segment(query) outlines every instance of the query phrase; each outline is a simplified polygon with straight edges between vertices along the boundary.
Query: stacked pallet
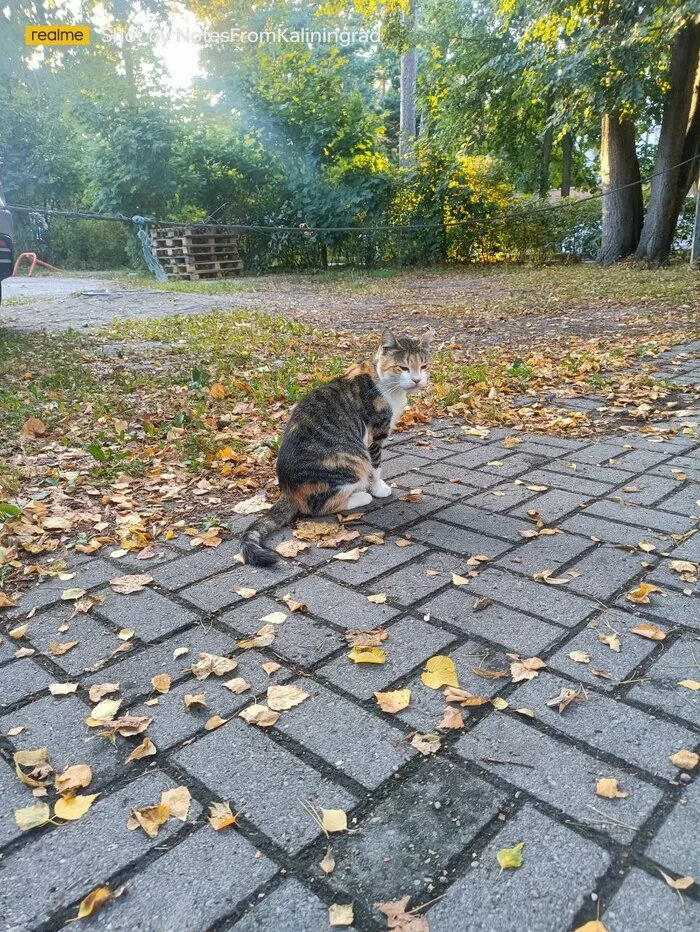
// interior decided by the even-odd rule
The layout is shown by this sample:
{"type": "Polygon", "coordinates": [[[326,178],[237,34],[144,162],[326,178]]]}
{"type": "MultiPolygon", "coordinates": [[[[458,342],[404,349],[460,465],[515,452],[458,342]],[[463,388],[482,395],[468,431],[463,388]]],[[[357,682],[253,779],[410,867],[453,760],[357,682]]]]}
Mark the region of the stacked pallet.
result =
{"type": "Polygon", "coordinates": [[[238,252],[238,238],[236,234],[213,227],[184,227],[157,228],[151,231],[152,250],[170,279],[195,281],[211,279],[220,279],[242,274],[243,264],[238,252]]]}

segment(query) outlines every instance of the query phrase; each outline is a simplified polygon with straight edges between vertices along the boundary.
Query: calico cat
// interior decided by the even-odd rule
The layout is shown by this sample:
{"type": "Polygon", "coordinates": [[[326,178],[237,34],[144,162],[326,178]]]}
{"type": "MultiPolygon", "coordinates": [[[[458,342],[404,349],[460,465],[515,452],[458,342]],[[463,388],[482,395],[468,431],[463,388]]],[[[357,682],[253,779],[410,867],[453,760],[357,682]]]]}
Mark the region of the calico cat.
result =
{"type": "Polygon", "coordinates": [[[397,337],[386,329],[374,360],[354,365],[343,375],[316,388],[295,406],[285,431],[277,462],[280,499],[243,535],[241,551],[246,563],[259,566],[272,566],[277,560],[276,554],[264,546],[264,539],[299,515],[318,516],[369,505],[373,497],[388,497],[392,490],[381,478],[382,445],[406,406],[408,393],[424,388],[428,379],[428,357],[432,331],[428,331],[417,341],[408,337],[397,337]]]}

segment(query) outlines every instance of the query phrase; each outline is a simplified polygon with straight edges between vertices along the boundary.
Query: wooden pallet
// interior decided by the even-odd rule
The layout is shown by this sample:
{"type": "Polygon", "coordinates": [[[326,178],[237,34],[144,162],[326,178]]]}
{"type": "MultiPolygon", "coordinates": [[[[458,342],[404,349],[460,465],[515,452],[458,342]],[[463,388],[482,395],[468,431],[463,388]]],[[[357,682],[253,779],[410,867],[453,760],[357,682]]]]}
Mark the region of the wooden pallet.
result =
{"type": "Polygon", "coordinates": [[[153,252],[170,278],[181,280],[199,280],[207,278],[222,278],[242,274],[243,264],[238,252],[238,238],[236,234],[214,228],[178,228],[174,227],[152,231],[151,235],[153,252]]]}

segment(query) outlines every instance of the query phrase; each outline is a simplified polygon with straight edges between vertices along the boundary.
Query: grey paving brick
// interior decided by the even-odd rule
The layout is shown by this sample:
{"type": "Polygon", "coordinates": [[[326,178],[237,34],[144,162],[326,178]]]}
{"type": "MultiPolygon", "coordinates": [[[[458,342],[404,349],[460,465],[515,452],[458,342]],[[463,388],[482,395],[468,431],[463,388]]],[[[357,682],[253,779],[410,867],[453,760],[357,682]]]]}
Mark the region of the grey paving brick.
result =
{"type": "Polygon", "coordinates": [[[444,509],[434,516],[437,520],[446,521],[468,528],[472,531],[480,532],[491,537],[498,537],[514,543],[522,540],[518,531],[528,529],[531,525],[531,521],[500,515],[488,514],[476,508],[463,504],[457,504],[444,509]]]}
{"type": "Polygon", "coordinates": [[[433,463],[421,470],[422,481],[425,482],[427,476],[431,476],[448,481],[458,480],[468,486],[480,488],[489,488],[501,482],[498,477],[477,470],[451,463],[442,462],[433,463]]]}
{"type": "Polygon", "coordinates": [[[122,659],[88,676],[83,682],[86,688],[92,685],[107,682],[120,682],[120,695],[127,704],[139,697],[148,695],[152,689],[151,680],[154,675],[168,673],[174,681],[187,673],[200,652],[229,655],[236,644],[233,635],[222,633],[210,626],[197,625],[158,644],[128,654],[122,659]],[[189,652],[177,658],[173,657],[174,650],[187,646],[189,652]]]}
{"type": "Polygon", "coordinates": [[[640,552],[632,553],[612,546],[598,545],[595,549],[578,561],[572,564],[564,575],[568,575],[568,570],[581,576],[572,577],[570,582],[566,587],[566,592],[573,592],[604,601],[608,599],[623,586],[644,572],[643,562],[649,562],[651,556],[640,552]]]}
{"type": "MultiPolygon", "coordinates": [[[[700,515],[700,506],[698,502],[700,499],[700,484],[696,483],[688,483],[683,485],[680,489],[663,501],[662,506],[665,511],[680,514],[684,516],[693,516],[696,520],[700,515]]],[[[657,480],[662,482],[666,481],[675,488],[679,487],[675,480],[657,480]]]]}
{"type": "Polygon", "coordinates": [[[581,506],[590,501],[590,496],[558,489],[552,489],[538,495],[527,504],[514,509],[510,514],[520,517],[527,518],[527,511],[532,510],[538,511],[547,525],[552,526],[567,514],[578,511],[581,506]]]}
{"type": "Polygon", "coordinates": [[[524,929],[540,932],[561,932],[572,927],[572,920],[609,865],[610,858],[606,851],[526,805],[494,838],[462,877],[451,886],[445,897],[426,912],[431,932],[513,932],[524,929]],[[525,841],[522,868],[501,872],[495,854],[499,849],[511,846],[525,841]]]}
{"type": "Polygon", "coordinates": [[[136,929],[146,932],[194,932],[208,927],[234,910],[236,906],[277,873],[277,867],[236,831],[212,832],[206,824],[134,876],[128,883],[128,894],[114,901],[103,918],[110,931],[132,932],[136,929]],[[148,909],[156,889],[158,893],[158,910],[148,909]],[[205,869],[193,870],[193,865],[202,865],[205,869]]]}
{"type": "Polygon", "coordinates": [[[547,471],[554,472],[584,480],[600,483],[615,487],[625,484],[634,477],[636,473],[625,470],[620,467],[606,466],[597,466],[584,463],[576,456],[564,456],[559,459],[550,461],[546,465],[547,471]]]}
{"type": "Polygon", "coordinates": [[[418,456],[414,454],[404,454],[391,458],[387,463],[382,465],[382,477],[386,481],[399,474],[414,470],[419,471],[431,462],[430,458],[418,456]]]}
{"type": "Polygon", "coordinates": [[[671,551],[671,558],[676,559],[689,560],[700,564],[700,532],[695,532],[671,551]]]}
{"type": "Polygon", "coordinates": [[[624,524],[628,524],[647,529],[659,531],[665,533],[683,533],[689,530],[693,525],[692,519],[654,509],[640,507],[633,505],[624,505],[607,500],[591,504],[586,510],[586,514],[624,524]]]}
{"type": "Polygon", "coordinates": [[[487,474],[496,476],[502,479],[507,477],[512,478],[517,476],[544,463],[546,459],[545,455],[527,455],[521,452],[517,452],[508,454],[505,451],[501,450],[499,455],[494,456],[493,460],[502,464],[501,466],[485,464],[480,467],[480,471],[487,474]]]}
{"type": "Polygon", "coordinates": [[[480,611],[474,612],[472,607],[477,595],[470,587],[454,587],[440,594],[422,606],[422,610],[430,614],[432,618],[447,622],[470,635],[476,635],[513,651],[529,655],[538,654],[563,635],[562,629],[535,618],[493,603],[480,611]]]}
{"type": "Polygon", "coordinates": [[[518,450],[522,448],[523,444],[534,444],[538,446],[542,446],[546,449],[551,448],[562,451],[575,451],[589,446],[590,441],[586,439],[579,439],[559,437],[537,434],[523,433],[519,435],[523,443],[518,446],[518,450]]]}
{"type": "Polygon", "coordinates": [[[358,562],[331,561],[323,570],[324,574],[350,585],[360,585],[378,576],[389,572],[424,552],[426,548],[416,545],[411,548],[400,548],[395,545],[396,537],[387,536],[385,544],[369,546],[358,562]]]}
{"type": "Polygon", "coordinates": [[[20,783],[10,763],[0,759],[0,848],[23,834],[17,825],[14,816],[14,810],[35,804],[36,800],[29,788],[20,783]]]}
{"type": "MultiPolygon", "coordinates": [[[[700,926],[700,903],[685,897],[681,900],[675,892],[660,878],[633,867],[600,918],[608,932],[691,932],[695,932],[700,926]]],[[[596,919],[596,903],[590,906],[590,919],[596,919]]]]}
{"type": "Polygon", "coordinates": [[[698,465],[697,449],[674,457],[654,469],[659,474],[666,475],[680,482],[684,482],[687,480],[678,479],[680,469],[689,479],[695,481],[700,481],[700,465],[698,465]]]}
{"type": "Polygon", "coordinates": [[[366,519],[370,524],[387,530],[391,530],[413,522],[425,515],[434,512],[445,505],[443,500],[424,495],[419,502],[407,502],[396,499],[367,514],[366,519]]]}
{"type": "Polygon", "coordinates": [[[487,512],[505,512],[515,508],[518,504],[536,499],[536,495],[523,484],[517,486],[513,481],[498,484],[488,491],[483,491],[470,497],[466,502],[469,506],[477,508],[487,512]]]}
{"type": "Polygon", "coordinates": [[[647,449],[643,450],[636,449],[627,452],[619,458],[619,466],[624,470],[638,472],[642,472],[657,466],[666,459],[668,459],[669,453],[664,451],[659,451],[647,449]]]}
{"type": "Polygon", "coordinates": [[[129,595],[120,595],[110,592],[104,604],[99,606],[99,614],[118,626],[133,628],[136,633],[136,637],[145,642],[150,642],[181,629],[192,623],[196,619],[194,613],[173,602],[165,596],[151,589],[129,595]]]}
{"type": "Polygon", "coordinates": [[[560,588],[509,574],[494,568],[481,573],[472,583],[471,589],[479,595],[488,597],[516,609],[522,608],[547,620],[569,627],[573,627],[588,617],[593,609],[592,604],[576,595],[571,595],[560,588]]]}
{"type": "Polygon", "coordinates": [[[48,685],[54,678],[30,658],[22,658],[14,661],[0,668],[0,705],[8,707],[46,689],[48,685]]]}
{"type": "Polygon", "coordinates": [[[641,540],[656,544],[658,550],[668,550],[670,539],[669,535],[659,531],[650,530],[634,526],[622,524],[614,520],[607,520],[588,514],[579,514],[564,521],[561,525],[562,530],[591,538],[597,538],[598,541],[636,547],[641,540]]]}
{"type": "MultiPolygon", "coordinates": [[[[659,477],[646,473],[615,493],[613,497],[622,499],[625,503],[640,506],[649,506],[657,504],[662,499],[676,488],[672,480],[659,477]],[[628,488],[635,488],[639,491],[624,491],[628,488]]],[[[658,506],[665,511],[669,510],[665,502],[658,506]]]]}
{"type": "Polygon", "coordinates": [[[629,629],[635,626],[639,620],[628,613],[608,610],[591,622],[588,626],[553,655],[548,662],[550,667],[583,683],[587,683],[605,691],[613,690],[619,683],[628,679],[636,667],[652,653],[658,643],[630,633],[629,629]],[[600,640],[599,634],[606,636],[614,632],[618,634],[621,644],[620,652],[616,652],[600,640]],[[590,663],[581,663],[571,660],[568,655],[574,651],[584,651],[590,656],[590,663]],[[593,670],[609,674],[610,679],[595,676],[593,670]]]}
{"type": "MultiPolygon", "coordinates": [[[[455,501],[465,499],[475,494],[478,490],[463,483],[456,483],[435,479],[428,482],[422,482],[421,486],[425,495],[441,498],[451,501],[455,501]]],[[[397,477],[396,482],[406,488],[410,488],[414,486],[414,482],[408,483],[403,481],[405,477],[397,477]]]]}
{"type": "Polygon", "coordinates": [[[345,789],[331,783],[297,757],[278,745],[260,729],[235,717],[224,726],[175,754],[173,759],[223,800],[230,800],[233,811],[239,811],[279,845],[293,855],[320,834],[320,829],[305,810],[301,802],[306,801],[315,807],[351,810],[357,802],[345,789]]]}
{"type": "Polygon", "coordinates": [[[98,661],[109,656],[121,643],[116,636],[116,632],[101,622],[90,614],[80,614],[70,621],[68,630],[63,632],[58,630],[60,625],[67,623],[73,608],[64,604],[32,618],[30,623],[27,639],[36,650],[47,655],[62,669],[72,675],[77,675],[98,661]],[[77,646],[63,656],[54,656],[50,650],[51,642],[65,643],[70,641],[78,641],[77,646]]]}
{"type": "Polygon", "coordinates": [[[191,551],[185,556],[164,566],[154,568],[153,577],[157,584],[169,590],[173,591],[203,579],[216,573],[231,569],[233,565],[233,558],[239,551],[239,541],[226,541],[217,548],[210,548],[205,551],[199,550],[191,551]]]}
{"type": "Polygon", "coordinates": [[[427,899],[442,892],[455,872],[450,862],[464,851],[478,832],[495,817],[504,801],[505,795],[448,760],[432,760],[407,780],[400,782],[392,795],[375,806],[359,823],[360,832],[340,838],[333,846],[336,868],[329,881],[339,902],[353,899],[367,905],[399,899],[408,893],[425,895],[427,899]]]}
{"type": "MultiPolygon", "coordinates": [[[[143,831],[131,831],[126,827],[131,808],[158,804],[162,790],[172,788],[175,784],[163,774],[151,774],[143,777],[110,795],[98,798],[84,818],[36,837],[31,844],[21,847],[3,860],[2,883],[0,887],[0,913],[8,930],[19,932],[46,921],[53,913],[77,901],[117,871],[135,861],[150,850],[167,842],[184,824],[171,818],[155,839],[149,839],[143,831]],[[32,896],[27,896],[27,882],[31,878],[32,896]]],[[[190,811],[190,819],[196,818],[199,808],[194,802],[190,811]]]]}
{"type": "Polygon", "coordinates": [[[402,455],[414,455],[431,460],[437,460],[445,458],[450,455],[450,451],[429,441],[423,440],[415,440],[391,446],[391,449],[402,455]]]}
{"type": "MultiPolygon", "coordinates": [[[[151,570],[180,557],[181,551],[174,547],[171,549],[156,542],[154,546],[154,556],[148,560],[140,558],[139,552],[129,552],[122,556],[113,558],[109,552],[103,557],[114,565],[114,575],[121,575],[142,573],[147,572],[151,574],[151,570]]],[[[185,537],[186,545],[188,550],[191,538],[185,537]]],[[[118,551],[112,550],[112,554],[118,551]]]]}
{"type": "Polygon", "coordinates": [[[700,693],[678,685],[683,679],[700,680],[700,652],[697,641],[693,636],[685,635],[665,649],[629,693],[629,698],[658,708],[696,725],[700,725],[700,693]]]}
{"type": "MultiPolygon", "coordinates": [[[[433,551],[426,554],[415,562],[401,568],[395,572],[376,581],[369,586],[372,593],[385,593],[391,601],[403,606],[407,606],[419,601],[451,581],[452,573],[462,574],[465,568],[463,559],[449,554],[433,551]]],[[[400,549],[407,554],[420,553],[422,549],[414,546],[400,549]]]]}
{"type": "MultiPolygon", "coordinates": [[[[682,590],[680,591],[688,590],[693,593],[700,593],[700,586],[698,582],[692,582],[684,581],[681,574],[675,572],[669,568],[670,559],[662,558],[656,564],[652,563],[644,580],[658,585],[665,590],[668,588],[682,590]]],[[[687,576],[691,574],[682,574],[687,576]]]]}
{"type": "Polygon", "coordinates": [[[607,465],[610,459],[617,459],[625,453],[624,441],[597,441],[582,450],[575,451],[571,458],[578,464],[601,465],[607,465]]]}
{"type": "Polygon", "coordinates": [[[241,601],[243,599],[233,590],[236,585],[257,590],[263,590],[299,574],[300,568],[293,563],[281,560],[271,568],[261,568],[239,565],[233,569],[191,586],[179,590],[179,595],[196,607],[211,612],[215,612],[241,601]]]}
{"type": "Polygon", "coordinates": [[[419,541],[461,554],[466,558],[476,554],[482,554],[493,557],[501,555],[512,546],[506,542],[475,531],[447,524],[436,520],[428,519],[410,528],[410,535],[419,541]]]}
{"type": "Polygon", "coordinates": [[[11,740],[16,749],[34,749],[40,747],[48,747],[51,764],[57,772],[72,764],[85,763],[92,768],[96,783],[112,779],[121,768],[122,758],[121,750],[111,746],[107,740],[96,738],[94,730],[88,728],[84,722],[90,713],[89,706],[80,701],[76,695],[58,698],[48,695],[2,718],[2,728],[4,732],[23,724],[27,729],[11,740]]]}
{"type": "MultiPolygon", "coordinates": [[[[632,607],[636,614],[642,614],[639,610],[644,609],[643,615],[672,624],[680,624],[696,629],[700,629],[700,599],[697,595],[687,596],[678,591],[667,589],[661,594],[654,593],[650,595],[650,604],[632,607]]],[[[616,603],[622,608],[630,609],[632,604],[622,594],[616,603]]]]}
{"type": "Polygon", "coordinates": [[[536,572],[549,567],[556,569],[580,556],[594,545],[589,539],[570,534],[560,533],[528,539],[520,546],[507,553],[495,561],[495,565],[511,571],[517,572],[531,577],[536,572]]]}
{"type": "Polygon", "coordinates": [[[300,581],[292,583],[287,587],[279,589],[276,594],[278,598],[289,591],[294,599],[306,604],[310,613],[345,628],[358,629],[371,629],[383,624],[397,614],[396,610],[385,604],[371,604],[364,595],[341,586],[335,582],[318,576],[310,576],[300,581]]]}
{"type": "Polygon", "coordinates": [[[624,844],[629,844],[661,798],[661,791],[617,767],[611,766],[563,742],[553,739],[513,716],[492,712],[458,741],[454,748],[457,754],[560,810],[577,823],[582,823],[607,834],[624,844]],[[618,778],[620,788],[630,794],[628,798],[611,800],[598,797],[595,792],[597,780],[604,777],[618,778]],[[518,763],[498,763],[494,761],[514,761],[518,763]]]}
{"type": "Polygon", "coordinates": [[[488,462],[496,460],[502,460],[510,455],[508,450],[503,448],[500,444],[488,443],[487,445],[474,448],[465,452],[457,453],[449,457],[445,462],[471,470],[472,469],[485,466],[488,462]]]}
{"type": "Polygon", "coordinates": [[[310,694],[310,698],[284,714],[275,727],[283,733],[289,735],[330,764],[350,776],[369,789],[374,789],[393,774],[405,761],[415,753],[406,740],[403,732],[371,713],[363,710],[319,685],[301,681],[300,685],[310,694]]]}
{"type": "MultiPolygon", "coordinates": [[[[477,675],[472,671],[485,669],[494,672],[509,672],[509,661],[502,650],[486,648],[474,641],[469,641],[458,648],[446,651],[455,663],[460,687],[478,696],[494,696],[511,680],[509,676],[498,679],[492,679],[477,675]]],[[[447,704],[443,694],[445,689],[431,689],[424,684],[418,673],[405,684],[411,689],[411,699],[409,707],[397,715],[400,720],[421,732],[435,732],[438,724],[441,720],[447,704]]],[[[460,709],[466,722],[474,712],[471,708],[460,709]]]]}
{"type": "Polygon", "coordinates": [[[697,843],[697,828],[700,823],[700,783],[696,780],[686,788],[680,801],[676,803],[671,813],[659,830],[647,849],[647,854],[666,868],[683,876],[691,876],[696,877],[700,875],[700,847],[697,843]]]}
{"type": "MultiPolygon", "coordinates": [[[[329,926],[328,906],[296,880],[292,879],[286,881],[251,907],[249,911],[238,922],[231,926],[226,926],[226,930],[233,929],[237,932],[273,932],[277,930],[288,932],[328,932],[329,926]]],[[[353,927],[346,927],[352,932],[353,927]]]]}
{"type": "Polygon", "coordinates": [[[106,560],[94,559],[71,567],[69,571],[76,574],[70,581],[61,581],[56,577],[49,577],[28,590],[22,597],[18,611],[13,611],[12,616],[24,615],[34,608],[42,608],[60,600],[62,592],[69,588],[79,588],[90,589],[103,584],[121,573],[106,560]]]}
{"type": "Polygon", "coordinates": [[[578,470],[574,471],[566,468],[559,462],[560,472],[543,469],[536,470],[521,477],[523,481],[529,484],[543,485],[564,490],[584,496],[604,496],[619,482],[599,482],[580,476],[578,470]]]}
{"type": "Polygon", "coordinates": [[[511,707],[526,707],[534,711],[537,719],[549,725],[554,730],[578,739],[599,750],[611,754],[652,774],[672,777],[678,772],[667,758],[680,749],[691,747],[697,738],[685,728],[660,720],[649,714],[589,690],[587,700],[572,703],[562,715],[556,708],[546,706],[547,700],[559,694],[562,688],[570,688],[570,683],[543,671],[537,678],[526,683],[515,691],[510,700],[511,707]]]}
{"type": "Polygon", "coordinates": [[[382,691],[429,657],[443,652],[444,648],[454,640],[454,636],[424,622],[411,617],[403,619],[391,626],[387,640],[382,645],[387,654],[386,664],[357,664],[349,660],[346,653],[321,667],[319,673],[336,685],[360,699],[370,699],[376,691],[382,691]]]}

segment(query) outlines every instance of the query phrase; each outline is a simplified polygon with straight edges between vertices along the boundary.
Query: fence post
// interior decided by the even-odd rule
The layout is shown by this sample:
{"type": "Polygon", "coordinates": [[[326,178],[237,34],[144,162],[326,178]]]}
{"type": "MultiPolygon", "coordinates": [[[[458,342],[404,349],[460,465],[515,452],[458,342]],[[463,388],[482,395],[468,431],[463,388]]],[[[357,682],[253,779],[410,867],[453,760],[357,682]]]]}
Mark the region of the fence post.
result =
{"type": "Polygon", "coordinates": [[[696,202],[696,206],[690,263],[691,268],[697,268],[700,257],[700,176],[697,183],[696,202]]]}

